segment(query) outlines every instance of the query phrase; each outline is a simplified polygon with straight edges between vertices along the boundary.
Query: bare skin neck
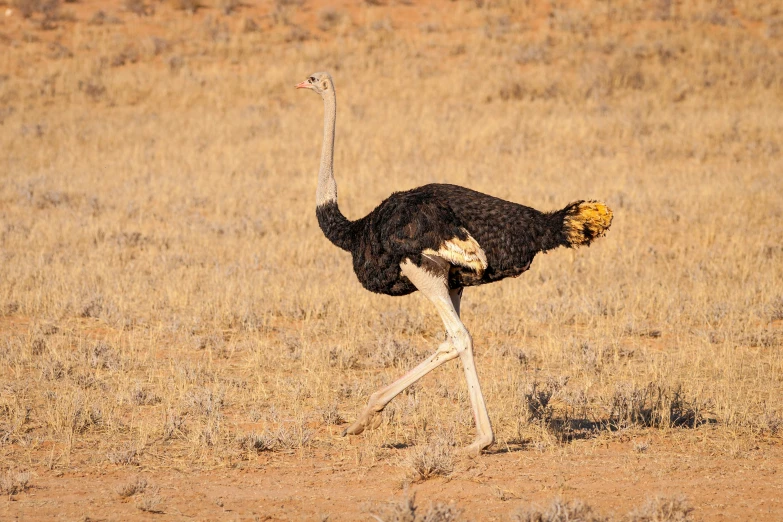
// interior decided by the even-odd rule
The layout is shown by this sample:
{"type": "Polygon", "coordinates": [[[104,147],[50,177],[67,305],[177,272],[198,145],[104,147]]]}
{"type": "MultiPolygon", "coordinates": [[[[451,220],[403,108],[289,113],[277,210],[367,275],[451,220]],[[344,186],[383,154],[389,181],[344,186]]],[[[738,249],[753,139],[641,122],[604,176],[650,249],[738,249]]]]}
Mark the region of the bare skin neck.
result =
{"type": "Polygon", "coordinates": [[[333,158],[335,134],[336,106],[336,97],[333,85],[329,85],[329,89],[322,93],[324,104],[324,134],[316,197],[316,205],[320,206],[328,203],[337,201],[337,188],[333,173],[333,158]]]}

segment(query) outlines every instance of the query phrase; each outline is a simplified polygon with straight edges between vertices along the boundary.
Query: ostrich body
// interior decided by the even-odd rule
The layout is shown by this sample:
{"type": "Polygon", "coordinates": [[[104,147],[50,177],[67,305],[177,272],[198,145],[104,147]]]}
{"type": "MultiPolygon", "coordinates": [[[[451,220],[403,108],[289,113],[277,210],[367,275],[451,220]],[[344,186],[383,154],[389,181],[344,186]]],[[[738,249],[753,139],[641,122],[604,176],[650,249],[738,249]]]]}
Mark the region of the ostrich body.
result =
{"type": "Polygon", "coordinates": [[[342,434],[358,434],[381,423],[379,413],[400,392],[443,363],[458,357],[463,364],[477,431],[476,439],[466,450],[476,455],[495,440],[474,363],[472,338],[460,319],[460,304],[464,287],[484,284],[519,275],[528,270],[535,255],[561,246],[572,247],[588,244],[604,234],[611,224],[612,212],[603,203],[577,201],[558,211],[546,213],[455,185],[431,184],[391,195],[366,216],[355,221],[348,220],[339,210],[333,164],[336,99],[333,81],[328,72],[314,74],[295,87],[311,89],[322,96],[324,103],[324,136],[316,199],[316,213],[321,230],[334,245],[352,253],[354,272],[363,286],[373,292],[395,296],[406,295],[418,290],[434,304],[445,326],[447,338],[431,356],[396,381],[372,394],[367,405],[358,418],[342,434]]]}

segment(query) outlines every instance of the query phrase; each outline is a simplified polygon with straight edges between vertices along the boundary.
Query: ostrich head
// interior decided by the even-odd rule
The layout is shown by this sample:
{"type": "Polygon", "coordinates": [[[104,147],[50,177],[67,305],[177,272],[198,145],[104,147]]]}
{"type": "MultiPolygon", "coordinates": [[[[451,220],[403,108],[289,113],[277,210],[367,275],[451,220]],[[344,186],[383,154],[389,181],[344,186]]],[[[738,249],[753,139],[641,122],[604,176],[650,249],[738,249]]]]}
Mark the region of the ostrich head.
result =
{"type": "Polygon", "coordinates": [[[331,76],[326,72],[318,72],[312,74],[308,79],[296,85],[296,89],[304,88],[312,90],[323,96],[326,91],[333,90],[333,85],[331,76]]]}

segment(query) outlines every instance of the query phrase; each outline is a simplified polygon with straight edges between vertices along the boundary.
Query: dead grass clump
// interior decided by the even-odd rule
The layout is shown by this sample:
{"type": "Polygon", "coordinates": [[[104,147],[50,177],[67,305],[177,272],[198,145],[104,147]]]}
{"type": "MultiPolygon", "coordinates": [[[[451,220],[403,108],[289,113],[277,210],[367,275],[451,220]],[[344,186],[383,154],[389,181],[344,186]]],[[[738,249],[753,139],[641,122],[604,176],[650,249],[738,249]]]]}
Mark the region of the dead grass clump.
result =
{"type": "Polygon", "coordinates": [[[253,432],[237,437],[236,442],[244,450],[258,453],[270,451],[279,452],[284,452],[296,450],[308,447],[312,444],[314,434],[303,421],[295,424],[280,426],[272,430],[267,429],[260,433],[253,432]]]}
{"type": "Polygon", "coordinates": [[[688,503],[684,497],[680,496],[674,497],[660,497],[648,500],[641,508],[633,511],[626,517],[629,522],[686,522],[692,519],[693,508],[688,503]]]}
{"type": "Polygon", "coordinates": [[[646,386],[639,386],[627,383],[617,384],[607,407],[609,414],[608,422],[613,428],[622,429],[633,426],[663,428],[670,427],[681,427],[694,428],[706,422],[704,415],[709,404],[706,400],[687,397],[681,385],[671,386],[650,383],[646,386]]]}
{"type": "Polygon", "coordinates": [[[402,500],[391,504],[390,506],[371,515],[376,520],[380,522],[458,522],[464,519],[459,508],[454,503],[446,504],[435,502],[431,502],[426,510],[416,502],[415,494],[408,497],[406,493],[406,497],[402,500]]]}
{"type": "Polygon", "coordinates": [[[8,472],[0,478],[0,494],[5,495],[15,495],[27,491],[30,487],[31,474],[28,472],[8,472]]]}
{"type": "MultiPolygon", "coordinates": [[[[77,85],[78,90],[84,93],[88,98],[94,102],[101,100],[105,95],[107,91],[106,87],[99,82],[90,79],[86,80],[80,80],[77,85]]],[[[94,307],[91,303],[82,308],[81,317],[95,317],[100,314],[101,307],[94,307]]]]}
{"type": "Polygon", "coordinates": [[[370,366],[378,368],[388,368],[392,367],[400,369],[408,369],[413,365],[419,362],[422,356],[411,342],[407,340],[390,337],[381,338],[374,344],[368,348],[370,366]]]}
{"type": "Polygon", "coordinates": [[[122,498],[128,498],[137,494],[143,493],[146,489],[148,485],[147,480],[139,476],[138,478],[130,482],[123,484],[119,485],[115,490],[118,495],[122,498]]]}
{"type": "Polygon", "coordinates": [[[187,437],[188,431],[183,417],[175,412],[169,410],[166,415],[163,427],[163,440],[166,441],[176,439],[184,439],[187,437]]]}
{"type": "Polygon", "coordinates": [[[321,10],[318,14],[318,28],[322,31],[327,32],[339,25],[343,18],[343,13],[336,9],[331,7],[328,7],[321,10]]]}
{"type": "Polygon", "coordinates": [[[224,402],[224,391],[216,391],[206,388],[191,388],[185,395],[183,399],[183,405],[190,411],[204,415],[210,416],[218,413],[223,406],[224,402]]]}
{"type": "Polygon", "coordinates": [[[453,449],[443,442],[439,441],[422,446],[416,446],[410,452],[406,461],[407,474],[411,481],[415,482],[419,482],[440,476],[447,476],[451,474],[454,468],[454,458],[453,449]]]}
{"type": "Polygon", "coordinates": [[[222,429],[222,414],[216,414],[209,417],[198,432],[198,444],[209,447],[218,445],[221,439],[222,429]]]}
{"type": "Polygon", "coordinates": [[[139,450],[127,444],[124,449],[119,449],[107,452],[106,456],[107,460],[113,464],[120,465],[138,465],[140,454],[139,450]]]}
{"type": "Polygon", "coordinates": [[[244,19],[242,26],[242,31],[245,33],[251,33],[260,32],[261,29],[257,22],[252,18],[248,17],[244,19]]]}
{"type": "Polygon", "coordinates": [[[122,20],[115,16],[108,14],[102,10],[98,10],[100,11],[95,12],[88,22],[87,21],[88,25],[95,25],[97,26],[111,24],[123,24],[122,20]]]}
{"type": "Polygon", "coordinates": [[[527,415],[527,420],[548,424],[552,419],[554,410],[551,402],[553,398],[567,383],[568,379],[564,378],[559,379],[549,378],[546,382],[542,383],[538,381],[534,381],[526,386],[526,388],[522,393],[522,404],[523,412],[527,415]]]}
{"type": "Polygon", "coordinates": [[[61,13],[61,4],[60,0],[15,0],[13,4],[19,11],[22,16],[27,19],[32,18],[35,14],[39,14],[43,16],[41,23],[41,28],[46,30],[53,29],[57,26],[53,23],[62,18],[61,13]]]}
{"type": "Polygon", "coordinates": [[[195,14],[197,10],[204,5],[198,0],[171,0],[171,4],[174,9],[184,11],[190,14],[195,14]]]}
{"type": "Polygon", "coordinates": [[[267,451],[274,451],[277,443],[276,438],[267,432],[261,433],[261,434],[254,432],[237,437],[236,441],[241,448],[246,451],[259,453],[267,451]]]}
{"type": "Polygon", "coordinates": [[[536,507],[522,508],[513,515],[513,520],[521,522],[608,522],[609,518],[600,515],[594,512],[592,508],[579,500],[565,501],[556,497],[546,509],[542,510],[536,507]]]}
{"type": "Polygon", "coordinates": [[[53,381],[62,379],[66,373],[65,367],[62,361],[56,360],[48,360],[42,362],[40,367],[41,373],[41,377],[46,380],[53,381]]]}
{"type": "Polygon", "coordinates": [[[768,434],[772,436],[783,434],[783,415],[773,411],[767,411],[760,418],[760,424],[762,433],[768,434]]]}
{"type": "Polygon", "coordinates": [[[290,43],[293,42],[302,42],[310,40],[312,37],[310,31],[297,25],[292,25],[288,33],[285,38],[285,41],[290,43]]]}
{"type": "Polygon", "coordinates": [[[345,422],[345,420],[340,414],[337,407],[337,403],[325,408],[321,412],[321,416],[323,421],[325,425],[337,425],[341,424],[345,422]]]}
{"type": "Polygon", "coordinates": [[[783,321],[783,297],[777,297],[769,306],[770,321],[783,321]]]}
{"type": "Polygon", "coordinates": [[[148,4],[142,0],[124,0],[123,4],[126,11],[130,12],[139,16],[149,16],[153,15],[155,11],[153,6],[148,4]]]}
{"type": "Polygon", "coordinates": [[[135,405],[141,406],[158,404],[162,401],[161,397],[150,390],[137,384],[130,393],[130,402],[135,405]]]}
{"type": "Polygon", "coordinates": [[[110,345],[102,341],[91,346],[87,346],[85,352],[85,357],[90,368],[95,369],[117,370],[121,367],[120,357],[114,349],[110,345]]]}
{"type": "Polygon", "coordinates": [[[162,507],[163,499],[159,493],[159,487],[147,487],[135,505],[137,509],[146,513],[159,514],[164,513],[162,507]]]}
{"type": "Polygon", "coordinates": [[[617,518],[598,514],[588,505],[579,500],[565,501],[559,498],[554,499],[548,507],[543,510],[534,506],[522,508],[515,513],[513,519],[519,522],[609,522],[613,521],[624,522],[687,522],[692,520],[691,514],[693,510],[682,495],[675,497],[660,497],[648,501],[642,507],[632,511],[623,517],[617,518]]]}
{"type": "Polygon", "coordinates": [[[283,450],[291,450],[300,449],[311,445],[314,433],[302,422],[295,425],[279,427],[274,433],[276,447],[283,450]]]}
{"type": "Polygon", "coordinates": [[[121,67],[127,64],[133,64],[139,61],[139,51],[133,46],[130,45],[125,47],[122,51],[115,55],[110,61],[110,67],[121,67]]]}
{"type": "Polygon", "coordinates": [[[355,354],[351,353],[344,349],[340,348],[334,348],[330,350],[328,355],[329,359],[329,365],[344,370],[351,369],[355,369],[360,366],[359,359],[355,354]]]}
{"type": "Polygon", "coordinates": [[[103,295],[97,295],[92,297],[84,303],[81,309],[80,316],[86,318],[98,318],[103,310],[103,295]]]}
{"type": "Polygon", "coordinates": [[[241,0],[219,0],[219,8],[221,12],[225,15],[231,15],[242,6],[241,0]]]}

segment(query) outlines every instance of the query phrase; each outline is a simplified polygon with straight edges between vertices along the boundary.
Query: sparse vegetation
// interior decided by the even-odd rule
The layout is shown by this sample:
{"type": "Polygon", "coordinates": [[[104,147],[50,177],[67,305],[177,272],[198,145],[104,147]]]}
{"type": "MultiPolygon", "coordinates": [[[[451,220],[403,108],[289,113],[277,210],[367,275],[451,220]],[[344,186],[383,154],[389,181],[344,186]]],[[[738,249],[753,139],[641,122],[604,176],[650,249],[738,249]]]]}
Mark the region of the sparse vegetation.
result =
{"type": "Polygon", "coordinates": [[[460,511],[454,503],[448,504],[437,502],[430,502],[426,507],[416,501],[416,495],[408,495],[406,491],[406,497],[400,501],[392,503],[372,515],[374,519],[380,522],[458,522],[465,520],[460,511]]]}
{"type": "MultiPolygon", "coordinates": [[[[593,513],[627,513],[639,498],[682,489],[703,519],[746,517],[738,497],[769,497],[781,462],[783,346],[783,155],[780,50],[783,14],[773,2],[609,2],[592,9],[588,4],[458,0],[434,17],[416,1],[334,6],[297,0],[177,2],[114,0],[105,3],[5,0],[0,28],[0,457],[3,494],[17,498],[4,507],[11,518],[95,517],[68,495],[80,487],[86,502],[104,496],[101,512],[142,519],[161,509],[187,517],[218,519],[222,513],[188,511],[174,480],[201,492],[215,510],[212,481],[243,498],[268,501],[271,488],[258,477],[329,493],[354,516],[366,502],[391,498],[401,482],[438,494],[422,498],[415,516],[423,519],[430,504],[458,498],[467,519],[479,519],[486,506],[503,519],[521,504],[556,490],[588,500],[593,513]],[[497,438],[491,454],[473,460],[451,454],[475,437],[460,361],[448,363],[388,404],[378,428],[353,438],[339,436],[374,391],[408,371],[444,341],[441,323],[421,296],[392,299],[367,293],[355,282],[350,259],[323,239],[311,208],[323,120],[317,101],[294,91],[293,85],[318,69],[332,71],[341,101],[335,169],[343,211],[352,218],[363,215],[393,191],[433,182],[456,183],[545,210],[581,198],[605,199],[615,212],[615,224],[605,240],[586,251],[559,250],[537,258],[528,273],[506,283],[466,289],[462,315],[474,338],[477,365],[497,438]],[[166,491],[165,502],[146,490],[124,495],[114,486],[134,484],[139,473],[166,491]],[[609,498],[589,488],[596,472],[625,495],[609,498]],[[715,490],[728,498],[720,508],[710,498],[715,490]],[[744,480],[751,468],[759,481],[744,480]]],[[[326,505],[291,497],[284,513],[269,500],[271,518],[316,518],[326,505]]],[[[250,516],[221,491],[233,516],[250,516]]],[[[639,509],[637,520],[667,520],[639,509]]],[[[767,504],[771,519],[783,518],[779,508],[767,504]]]]}
{"type": "Polygon", "coordinates": [[[138,494],[144,493],[148,486],[147,480],[139,476],[137,479],[121,485],[116,488],[116,492],[120,497],[125,498],[131,497],[138,494]]]}
{"type": "Polygon", "coordinates": [[[406,464],[409,478],[415,482],[423,481],[437,477],[445,477],[452,473],[454,466],[454,450],[442,441],[435,441],[428,444],[414,447],[410,452],[406,464]]]}
{"type": "Polygon", "coordinates": [[[683,496],[675,497],[657,497],[648,501],[641,507],[632,511],[623,517],[615,517],[598,514],[591,506],[579,500],[565,501],[560,498],[553,499],[549,506],[542,510],[534,506],[522,508],[515,514],[514,519],[518,522],[674,522],[687,522],[693,520],[691,514],[693,510],[683,496]]]}
{"type": "Polygon", "coordinates": [[[649,500],[640,508],[631,512],[627,518],[629,522],[687,522],[693,519],[692,515],[693,509],[682,495],[674,497],[657,497],[649,500]]]}
{"type": "Polygon", "coordinates": [[[28,472],[8,472],[1,476],[0,477],[0,495],[10,496],[25,492],[30,488],[31,474],[28,472]]]}

